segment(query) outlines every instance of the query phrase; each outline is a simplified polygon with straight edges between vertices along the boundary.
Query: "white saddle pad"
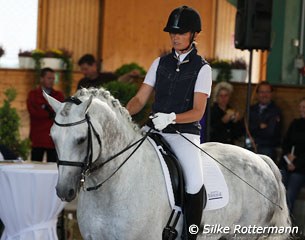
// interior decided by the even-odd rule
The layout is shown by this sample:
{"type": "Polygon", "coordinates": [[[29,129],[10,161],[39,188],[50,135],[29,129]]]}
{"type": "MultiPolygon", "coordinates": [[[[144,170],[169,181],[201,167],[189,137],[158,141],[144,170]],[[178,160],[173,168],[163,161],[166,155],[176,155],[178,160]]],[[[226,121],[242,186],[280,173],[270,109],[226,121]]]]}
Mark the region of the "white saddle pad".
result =
{"type": "MultiPolygon", "coordinates": [[[[203,153],[202,154],[203,164],[204,184],[206,189],[207,195],[207,203],[204,211],[215,210],[224,207],[228,204],[229,200],[229,193],[227,185],[221,170],[215,161],[210,157],[203,153]]],[[[168,168],[162,155],[158,149],[158,147],[152,139],[148,137],[149,142],[151,143],[156,150],[161,164],[166,183],[169,201],[173,209],[176,208],[173,191],[168,168]]]]}

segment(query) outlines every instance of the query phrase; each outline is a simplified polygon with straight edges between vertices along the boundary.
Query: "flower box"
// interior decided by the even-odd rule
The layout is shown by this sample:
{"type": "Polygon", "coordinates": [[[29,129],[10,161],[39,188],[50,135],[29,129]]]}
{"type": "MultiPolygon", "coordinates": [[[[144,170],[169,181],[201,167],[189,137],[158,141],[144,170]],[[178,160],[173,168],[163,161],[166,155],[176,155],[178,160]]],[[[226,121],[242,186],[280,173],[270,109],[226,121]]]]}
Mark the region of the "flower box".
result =
{"type": "Polygon", "coordinates": [[[33,58],[31,57],[26,57],[20,56],[19,59],[19,67],[23,69],[34,69],[35,67],[35,62],[33,58]]]}
{"type": "Polygon", "coordinates": [[[60,70],[64,69],[64,64],[62,60],[58,58],[44,57],[40,59],[41,68],[51,68],[55,70],[60,70]]]}
{"type": "Polygon", "coordinates": [[[231,69],[231,76],[232,76],[230,81],[233,82],[246,82],[247,75],[247,71],[243,69],[231,69]]]}

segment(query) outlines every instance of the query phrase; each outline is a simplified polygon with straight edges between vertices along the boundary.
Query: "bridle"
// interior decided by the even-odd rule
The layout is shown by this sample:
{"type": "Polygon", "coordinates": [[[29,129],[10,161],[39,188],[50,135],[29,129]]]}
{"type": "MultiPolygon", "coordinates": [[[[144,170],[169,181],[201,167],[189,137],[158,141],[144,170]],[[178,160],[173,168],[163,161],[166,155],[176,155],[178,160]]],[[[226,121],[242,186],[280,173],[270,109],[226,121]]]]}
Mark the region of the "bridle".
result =
{"type": "Polygon", "coordinates": [[[82,170],[82,175],[89,171],[92,165],[93,161],[93,152],[92,135],[92,131],[97,141],[100,149],[99,154],[95,160],[99,159],[101,152],[102,144],[101,139],[99,135],[93,125],[90,118],[89,114],[87,112],[84,119],[76,122],[68,123],[62,124],[64,123],[58,123],[55,119],[54,121],[55,125],[59,126],[60,127],[70,127],[78,125],[85,123],[87,123],[88,127],[88,136],[87,153],[84,160],[81,162],[72,161],[58,160],[57,163],[60,167],[60,165],[65,166],[69,166],[80,167],[82,170]]]}
{"type": "MultiPolygon", "coordinates": [[[[54,120],[54,124],[60,127],[70,127],[79,125],[87,123],[88,127],[88,137],[87,152],[85,157],[83,161],[81,162],[72,161],[60,160],[57,161],[58,166],[64,166],[81,167],[81,179],[80,181],[82,186],[85,191],[89,191],[96,190],[99,188],[113,176],[118,172],[118,171],[130,158],[139,148],[148,136],[152,129],[149,130],[143,137],[131,144],[125,147],[125,148],[101,163],[97,163],[97,161],[100,157],[102,149],[102,143],[101,138],[91,121],[91,119],[88,113],[86,113],[85,118],[82,120],[70,123],[60,123],[54,120]],[[119,156],[131,148],[136,145],[136,147],[128,156],[117,168],[110,176],[100,183],[92,187],[85,187],[85,178],[91,174],[119,156]],[[93,144],[92,139],[93,135],[95,137],[99,145],[99,154],[93,162],[93,144]]],[[[82,102],[77,98],[72,97],[65,101],[67,102],[71,102],[78,105],[82,102]]]]}

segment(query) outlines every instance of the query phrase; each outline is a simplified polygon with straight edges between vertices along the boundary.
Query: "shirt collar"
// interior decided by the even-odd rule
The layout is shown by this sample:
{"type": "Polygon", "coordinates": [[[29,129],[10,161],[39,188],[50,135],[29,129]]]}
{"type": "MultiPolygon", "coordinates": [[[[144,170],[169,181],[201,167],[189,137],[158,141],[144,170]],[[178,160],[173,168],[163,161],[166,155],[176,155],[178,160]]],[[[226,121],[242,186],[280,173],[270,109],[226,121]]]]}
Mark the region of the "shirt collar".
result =
{"type": "Polygon", "coordinates": [[[192,52],[192,51],[194,48],[193,47],[187,52],[179,55],[175,50],[175,54],[181,63],[184,59],[185,59],[190,52],[192,52]]]}

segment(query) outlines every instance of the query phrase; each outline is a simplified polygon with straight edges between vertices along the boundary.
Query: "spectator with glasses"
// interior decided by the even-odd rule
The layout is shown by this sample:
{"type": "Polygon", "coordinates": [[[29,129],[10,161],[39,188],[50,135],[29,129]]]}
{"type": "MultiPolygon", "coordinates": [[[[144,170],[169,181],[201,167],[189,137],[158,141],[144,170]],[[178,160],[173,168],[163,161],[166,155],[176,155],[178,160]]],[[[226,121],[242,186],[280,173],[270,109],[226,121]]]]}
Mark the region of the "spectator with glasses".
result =
{"type": "Polygon", "coordinates": [[[265,81],[258,84],[256,91],[257,97],[258,102],[251,106],[250,110],[249,129],[252,136],[256,145],[257,153],[266,155],[270,157],[275,161],[276,159],[276,148],[280,146],[281,119],[281,111],[272,100],[272,96],[273,88],[268,82],[265,81]]]}

